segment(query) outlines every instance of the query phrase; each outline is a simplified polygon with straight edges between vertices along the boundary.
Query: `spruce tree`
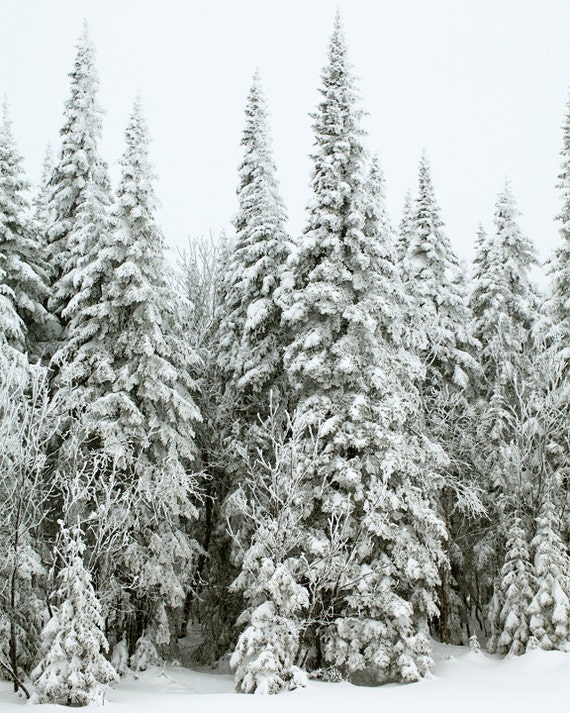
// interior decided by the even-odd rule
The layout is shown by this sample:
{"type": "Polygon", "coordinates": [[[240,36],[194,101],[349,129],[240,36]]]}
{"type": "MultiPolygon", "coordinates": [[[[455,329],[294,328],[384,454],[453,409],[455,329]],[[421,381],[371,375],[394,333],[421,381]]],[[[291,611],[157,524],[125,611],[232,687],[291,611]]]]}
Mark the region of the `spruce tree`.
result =
{"type": "Polygon", "coordinates": [[[475,260],[474,289],[469,303],[473,312],[475,337],[482,343],[482,350],[480,359],[487,385],[487,396],[499,389],[503,391],[508,390],[508,377],[521,365],[516,362],[520,355],[532,348],[532,332],[536,323],[539,299],[536,288],[531,281],[531,271],[538,263],[535,247],[527,237],[522,234],[517,219],[519,213],[516,207],[508,181],[498,197],[495,212],[495,233],[489,240],[480,235],[475,260]]]}
{"type": "Polygon", "coordinates": [[[236,408],[243,418],[253,421],[267,412],[269,391],[277,389],[282,373],[283,334],[280,326],[281,314],[278,297],[281,277],[290,248],[285,228],[286,212],[279,193],[268,125],[266,104],[258,72],[256,73],[249,94],[246,109],[246,124],[242,139],[244,154],[239,170],[239,183],[237,191],[239,211],[234,220],[236,239],[228,261],[224,292],[223,318],[219,329],[220,351],[219,362],[224,372],[226,380],[235,391],[237,400],[236,408]]]}
{"type": "Polygon", "coordinates": [[[495,586],[494,615],[491,622],[493,633],[489,648],[498,653],[519,655],[525,652],[530,634],[530,614],[529,609],[536,586],[536,581],[529,551],[528,536],[522,525],[520,518],[516,515],[511,523],[505,550],[505,560],[495,586]]]}
{"type": "MultiPolygon", "coordinates": [[[[562,479],[568,479],[569,447],[567,436],[570,425],[570,391],[568,387],[568,378],[570,363],[568,346],[570,338],[570,321],[568,313],[568,306],[570,298],[570,96],[569,96],[563,130],[562,163],[557,186],[563,207],[557,217],[559,224],[560,242],[550,262],[551,290],[549,298],[547,315],[541,315],[548,346],[548,359],[550,367],[548,399],[554,403],[557,412],[558,428],[552,432],[548,446],[548,465],[562,479]]],[[[566,515],[564,523],[565,540],[570,532],[570,525],[566,515]]],[[[558,493],[561,497],[561,505],[566,508],[567,492],[558,493]]]]}
{"type": "Polygon", "coordinates": [[[33,359],[37,359],[42,350],[42,346],[50,337],[49,327],[50,321],[45,306],[48,296],[46,266],[42,259],[42,252],[31,216],[31,209],[27,194],[30,187],[23,174],[22,159],[17,150],[12,132],[7,106],[5,104],[3,119],[0,129],[0,271],[2,275],[2,291],[12,302],[19,320],[19,328],[12,327],[10,340],[13,346],[26,353],[33,359]]]}
{"type": "Polygon", "coordinates": [[[406,253],[401,264],[410,306],[408,317],[409,329],[409,343],[424,367],[424,372],[417,375],[427,433],[447,454],[449,462],[440,473],[441,482],[439,509],[450,534],[447,546],[451,569],[446,566],[441,571],[442,582],[440,590],[441,613],[437,634],[445,641],[462,641],[461,620],[466,623],[467,617],[456,580],[463,572],[462,553],[457,544],[457,530],[463,518],[457,523],[452,521],[452,513],[477,508],[473,487],[469,445],[466,441],[465,425],[469,407],[469,399],[479,373],[479,367],[474,357],[478,344],[472,335],[463,268],[454,252],[447,236],[436,199],[428,160],[424,152],[419,163],[418,188],[406,253]]]}
{"type": "Polygon", "coordinates": [[[377,679],[415,680],[427,672],[431,660],[426,621],[437,612],[435,596],[445,528],[430,505],[431,473],[440,451],[415,433],[421,416],[419,397],[414,385],[414,360],[402,347],[400,332],[403,291],[398,279],[393,241],[382,207],[377,168],[371,168],[364,145],[364,134],[341,23],[337,16],[323,75],[322,100],[314,116],[315,148],[312,181],[313,199],[309,207],[307,225],[294,256],[287,285],[284,319],[292,337],[284,355],[294,407],[305,423],[309,453],[313,447],[312,431],[321,433],[316,456],[306,471],[306,554],[316,579],[327,575],[316,588],[320,619],[307,629],[305,645],[317,652],[308,665],[337,667],[346,676],[360,669],[373,668],[377,679]]]}
{"type": "MultiPolygon", "coordinates": [[[[62,314],[68,321],[66,342],[53,358],[61,365],[61,386],[57,398],[63,413],[74,415],[74,433],[80,433],[80,451],[101,450],[117,470],[122,489],[130,493],[130,510],[124,525],[130,537],[119,562],[100,562],[100,580],[114,579],[129,592],[126,620],[116,619],[118,637],[128,625],[130,647],[145,629],[156,634],[156,644],[165,643],[163,606],[170,611],[181,606],[192,575],[192,563],[196,548],[186,526],[196,518],[196,483],[190,471],[195,454],[194,425],[201,418],[193,397],[198,359],[184,333],[183,302],[170,285],[164,257],[164,239],[155,218],[156,200],[152,183],[154,177],[148,154],[148,133],[138,99],[126,130],[126,148],[120,162],[122,173],[110,230],[99,232],[101,203],[96,184],[92,183],[76,216],[76,232],[85,251],[66,280],[77,289],[62,314]]],[[[78,444],[72,439],[68,444],[75,450],[78,444]]]]}
{"type": "MultiPolygon", "coordinates": [[[[480,229],[476,245],[474,287],[470,298],[474,334],[481,344],[480,359],[483,373],[477,388],[477,398],[472,414],[474,441],[474,460],[481,475],[480,486],[486,495],[487,517],[481,523],[479,540],[473,544],[483,570],[479,578],[483,598],[485,588],[490,591],[494,569],[501,570],[502,543],[510,536],[510,513],[517,510],[522,518],[532,521],[533,479],[538,480],[537,460],[532,437],[538,429],[529,425],[539,423],[530,406],[538,399],[538,371],[536,367],[533,331],[538,321],[538,293],[530,278],[531,269],[537,264],[536,252],[530,240],[523,235],[517,221],[518,214],[508,181],[496,201],[494,234],[488,236],[480,229]]],[[[508,546],[504,556],[509,557],[508,546]]]]}
{"type": "Polygon", "coordinates": [[[570,556],[560,534],[561,528],[560,519],[556,512],[551,492],[547,491],[537,521],[537,532],[531,544],[534,550],[534,564],[536,576],[536,587],[529,607],[530,619],[530,630],[542,649],[567,650],[570,643],[570,556]]]}
{"type": "Polygon", "coordinates": [[[91,212],[98,222],[89,228],[103,235],[108,229],[108,213],[111,202],[110,184],[106,164],[100,155],[98,145],[101,137],[102,125],[101,119],[102,111],[97,102],[98,83],[93,46],[86,25],[79,41],[71,78],[71,91],[64,110],[65,121],[61,131],[61,150],[51,177],[47,210],[49,217],[46,239],[46,254],[50,269],[50,277],[53,293],[50,298],[48,308],[65,326],[68,320],[63,313],[75,292],[69,277],[85,251],[82,242],[84,235],[86,213],[91,212]]]}
{"type": "Polygon", "coordinates": [[[230,549],[220,505],[227,495],[238,488],[244,476],[240,450],[257,447],[261,423],[269,414],[270,404],[284,398],[283,353],[284,343],[279,296],[283,271],[290,249],[289,239],[285,231],[286,211],[279,192],[265,100],[259,75],[256,71],[249,93],[245,110],[246,120],[242,137],[243,157],[240,164],[237,194],[239,209],[234,219],[235,240],[227,257],[221,290],[222,300],[216,313],[219,321],[216,337],[217,363],[222,392],[218,398],[217,439],[223,453],[206,458],[213,479],[210,488],[215,495],[211,521],[216,531],[211,547],[209,570],[212,585],[210,603],[202,607],[205,617],[204,623],[206,630],[226,620],[225,631],[233,631],[236,615],[233,594],[227,594],[227,587],[237,573],[229,561],[230,549]]]}
{"type": "Polygon", "coordinates": [[[397,255],[399,265],[403,262],[410,246],[414,229],[414,203],[412,193],[409,189],[405,195],[401,218],[398,228],[397,255]]]}
{"type": "Polygon", "coordinates": [[[61,523],[60,543],[62,566],[57,575],[59,583],[54,598],[56,603],[53,614],[42,633],[40,661],[32,673],[38,702],[82,706],[94,702],[103,703],[105,684],[118,680],[116,673],[104,655],[108,649],[100,603],[94,591],[90,573],[86,568],[83,559],[85,548],[80,526],[76,525],[69,529],[61,523]]]}
{"type": "Polygon", "coordinates": [[[552,293],[550,303],[550,315],[555,328],[556,340],[563,351],[570,340],[570,319],[567,308],[570,291],[570,94],[567,105],[567,111],[563,127],[563,145],[561,153],[562,158],[561,171],[558,177],[558,187],[562,204],[562,208],[558,216],[561,243],[555,251],[550,267],[552,282],[552,293]]]}
{"type": "Polygon", "coordinates": [[[422,330],[424,344],[421,350],[422,360],[426,366],[425,393],[440,393],[446,388],[465,390],[478,370],[478,366],[471,353],[478,346],[470,331],[470,322],[463,282],[462,268],[443,229],[444,225],[435,196],[428,159],[423,152],[419,165],[418,182],[418,193],[415,203],[413,223],[410,229],[410,241],[403,263],[407,291],[414,303],[417,328],[422,330]]]}

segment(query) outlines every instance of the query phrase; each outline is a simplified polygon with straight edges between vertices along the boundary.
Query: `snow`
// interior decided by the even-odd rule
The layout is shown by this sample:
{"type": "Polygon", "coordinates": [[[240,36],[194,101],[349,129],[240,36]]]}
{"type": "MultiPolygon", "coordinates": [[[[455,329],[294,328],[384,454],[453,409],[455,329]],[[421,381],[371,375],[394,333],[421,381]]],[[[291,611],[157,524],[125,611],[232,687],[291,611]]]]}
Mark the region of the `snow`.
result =
{"type": "MultiPolygon", "coordinates": [[[[233,676],[229,672],[195,671],[175,666],[155,667],[136,675],[130,673],[116,686],[108,691],[105,713],[154,713],[161,710],[170,713],[227,713],[279,713],[294,708],[296,713],[363,711],[397,711],[401,713],[457,713],[504,713],[515,710],[519,713],[534,713],[538,710],[561,710],[570,699],[570,654],[554,651],[531,650],[522,656],[501,658],[461,647],[447,646],[435,643],[434,652],[436,663],[431,678],[410,685],[392,684],[374,688],[358,687],[346,682],[330,683],[310,681],[308,687],[271,696],[237,694],[233,690],[233,676]]],[[[0,681],[0,712],[7,713],[21,711],[25,701],[13,694],[9,683],[0,681]]],[[[40,713],[60,713],[65,709],[54,705],[43,705],[40,713]]]]}

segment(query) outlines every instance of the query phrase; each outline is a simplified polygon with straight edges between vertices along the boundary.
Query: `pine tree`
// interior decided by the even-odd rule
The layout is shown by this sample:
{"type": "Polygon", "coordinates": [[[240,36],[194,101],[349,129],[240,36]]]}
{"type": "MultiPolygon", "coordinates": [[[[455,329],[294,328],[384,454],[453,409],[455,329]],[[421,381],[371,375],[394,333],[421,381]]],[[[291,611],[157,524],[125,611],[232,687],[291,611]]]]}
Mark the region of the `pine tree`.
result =
{"type": "Polygon", "coordinates": [[[555,251],[550,267],[552,279],[552,293],[550,303],[551,318],[556,330],[556,339],[560,346],[564,360],[568,362],[567,347],[570,337],[570,320],[567,309],[568,299],[570,292],[570,94],[567,105],[567,111],[563,127],[563,147],[561,152],[562,162],[558,185],[562,202],[562,210],[557,217],[560,224],[561,243],[555,251]]]}
{"type": "Polygon", "coordinates": [[[531,281],[530,272],[538,263],[536,251],[531,241],[522,234],[517,221],[518,214],[508,181],[497,199],[495,214],[495,235],[488,240],[480,234],[475,261],[474,288],[470,301],[474,319],[474,334],[483,346],[481,360],[487,384],[487,395],[508,389],[507,383],[510,375],[517,369],[517,357],[532,347],[532,332],[536,323],[539,300],[537,290],[531,281]]]}
{"type": "Polygon", "coordinates": [[[440,392],[446,386],[463,390],[467,388],[470,380],[478,371],[478,366],[472,355],[472,350],[478,346],[470,332],[470,322],[463,285],[462,268],[443,230],[444,226],[436,200],[428,161],[424,152],[421,158],[419,167],[418,190],[409,244],[403,267],[407,290],[414,303],[418,322],[417,327],[422,329],[424,344],[422,351],[422,360],[427,366],[427,370],[424,391],[440,392]]]}
{"type": "MultiPolygon", "coordinates": [[[[236,232],[235,241],[228,255],[221,291],[222,299],[217,316],[219,324],[216,336],[217,362],[222,388],[218,401],[218,441],[224,452],[216,454],[218,465],[209,457],[208,464],[217,482],[212,484],[218,503],[239,486],[244,476],[240,450],[259,439],[258,432],[261,421],[268,416],[270,402],[284,397],[282,360],[284,343],[279,296],[283,271],[290,249],[289,240],[285,230],[286,212],[279,192],[268,121],[268,113],[259,75],[255,73],[248,97],[245,111],[246,123],[241,142],[244,153],[239,169],[239,181],[237,191],[239,210],[234,220],[236,232]]],[[[236,572],[229,561],[230,549],[219,507],[215,503],[212,513],[216,536],[211,544],[210,577],[217,590],[225,592],[236,572]]],[[[236,618],[231,593],[220,599],[212,590],[213,597],[206,607],[204,624],[208,629],[216,621],[227,619],[225,630],[231,630],[236,618]]]]}
{"type": "Polygon", "coordinates": [[[508,182],[496,201],[494,235],[488,236],[480,229],[476,245],[474,285],[470,300],[473,317],[473,333],[481,344],[480,358],[483,374],[477,388],[477,400],[472,412],[474,440],[474,460],[481,475],[480,486],[486,495],[487,517],[477,529],[481,534],[478,541],[473,543],[475,552],[481,553],[479,581],[483,598],[486,590],[490,591],[493,571],[501,568],[502,542],[509,537],[510,513],[514,510],[532,520],[533,480],[540,478],[536,466],[537,457],[533,452],[532,435],[538,430],[530,424],[538,423],[530,405],[536,402],[537,374],[533,331],[538,320],[538,294],[530,278],[531,269],[537,264],[536,252],[530,240],[523,236],[517,222],[518,213],[508,182]]]}
{"type": "Polygon", "coordinates": [[[567,650],[570,643],[570,560],[566,546],[560,535],[560,519],[556,513],[551,493],[547,491],[537,522],[537,532],[531,544],[534,550],[534,564],[536,575],[536,587],[532,601],[529,606],[530,620],[530,630],[542,649],[567,650]]]}
{"type": "Polygon", "coordinates": [[[42,633],[41,660],[32,673],[37,699],[41,703],[60,703],[76,706],[83,706],[95,701],[101,703],[104,695],[104,685],[119,679],[104,655],[109,646],[104,634],[104,622],[101,613],[101,607],[94,590],[90,575],[83,561],[85,546],[79,524],[69,529],[62,522],[60,538],[62,566],[58,574],[59,585],[55,594],[56,606],[54,613],[42,633]]]}
{"type": "Polygon", "coordinates": [[[480,425],[479,441],[486,445],[479,454],[490,457],[483,469],[492,474],[492,487],[498,487],[513,495],[513,483],[504,481],[506,476],[496,458],[503,444],[509,443],[512,437],[513,410],[519,400],[517,394],[530,380],[535,347],[534,332],[539,320],[538,311],[540,300],[537,288],[532,284],[530,272],[538,263],[536,251],[530,240],[521,233],[517,220],[518,214],[508,181],[497,199],[495,214],[495,234],[488,237],[480,231],[476,248],[474,286],[470,301],[474,321],[473,326],[474,335],[483,346],[480,359],[483,370],[483,378],[478,389],[482,408],[487,412],[477,414],[480,425]]]}
{"type": "Polygon", "coordinates": [[[225,303],[222,309],[224,316],[219,330],[220,350],[219,362],[231,386],[237,393],[237,410],[242,412],[242,417],[253,421],[267,410],[269,389],[276,390],[282,374],[283,335],[280,327],[281,313],[278,297],[281,275],[290,250],[285,229],[286,213],[278,188],[269,132],[266,104],[257,72],[249,93],[246,109],[246,124],[242,139],[244,154],[239,170],[239,183],[237,191],[239,211],[235,219],[236,239],[229,260],[224,288],[225,303]]]}
{"type": "MultiPolygon", "coordinates": [[[[146,629],[153,632],[154,617],[160,618],[163,603],[170,609],[180,607],[192,575],[192,563],[196,547],[185,526],[196,518],[196,483],[189,470],[195,455],[194,424],[201,418],[193,397],[198,359],[184,334],[183,301],[170,286],[164,258],[164,240],[155,218],[156,202],[153,186],[153,173],[148,154],[148,134],[140,103],[137,99],[126,133],[126,148],[121,160],[122,175],[110,231],[99,232],[101,202],[95,183],[85,194],[74,223],[85,252],[67,278],[77,289],[62,314],[68,321],[66,343],[53,358],[62,365],[58,402],[63,413],[74,415],[76,432],[81,433],[80,450],[101,450],[120,472],[121,486],[131,493],[130,512],[125,525],[132,535],[120,561],[99,565],[131,592],[130,646],[146,629]]],[[[118,636],[126,622],[117,622],[118,636]]]]}
{"type": "Polygon", "coordinates": [[[17,150],[12,132],[7,106],[5,104],[3,120],[0,129],[0,270],[3,294],[11,300],[18,319],[18,326],[11,327],[9,340],[14,347],[29,354],[31,358],[37,358],[42,350],[42,345],[49,337],[49,320],[45,305],[48,295],[46,268],[41,256],[41,250],[30,214],[31,210],[27,194],[29,186],[23,175],[22,159],[17,150]]]}
{"type": "Polygon", "coordinates": [[[86,25],[79,41],[73,70],[71,74],[71,94],[65,106],[65,122],[61,130],[61,152],[51,177],[49,198],[47,209],[50,221],[46,237],[46,253],[51,272],[50,276],[53,292],[48,305],[51,312],[66,325],[68,318],[62,315],[75,292],[69,278],[85,250],[82,242],[86,228],[85,219],[92,218],[98,220],[89,229],[103,235],[108,229],[108,213],[111,202],[110,184],[106,164],[100,156],[98,146],[102,129],[101,115],[102,111],[97,102],[98,80],[95,65],[94,51],[86,25]]]}
{"type": "Polygon", "coordinates": [[[455,580],[464,570],[461,550],[457,545],[456,523],[452,521],[452,513],[459,511],[461,503],[469,510],[477,506],[471,475],[469,444],[466,440],[465,425],[469,407],[468,400],[479,374],[479,367],[473,355],[478,345],[470,330],[470,313],[468,309],[464,272],[447,236],[435,196],[429,163],[424,152],[420,160],[417,192],[407,251],[401,263],[407,293],[411,304],[408,319],[410,335],[409,342],[425,369],[423,374],[419,373],[416,382],[420,391],[426,432],[448,454],[449,462],[439,474],[442,480],[439,508],[450,534],[447,547],[451,570],[446,566],[441,573],[442,582],[440,590],[441,614],[437,633],[444,641],[461,640],[460,622],[468,619],[457,590],[459,585],[455,580]]]}
{"type": "Polygon", "coordinates": [[[314,116],[315,148],[312,184],[313,195],[306,228],[292,262],[284,318],[293,338],[284,355],[294,404],[308,431],[318,429],[322,435],[317,458],[307,474],[306,554],[316,578],[322,578],[316,590],[321,624],[308,627],[305,644],[318,652],[309,666],[335,666],[347,675],[361,668],[375,667],[377,679],[415,680],[425,674],[430,664],[427,620],[438,611],[434,597],[445,529],[429,503],[431,471],[441,452],[430,442],[414,435],[414,425],[420,417],[420,402],[414,386],[414,360],[405,351],[400,340],[401,306],[405,299],[399,284],[393,243],[379,201],[379,175],[370,182],[370,170],[341,23],[338,15],[329,48],[329,61],[323,72],[322,100],[314,116]],[[339,527],[343,533],[337,548],[332,533],[339,527]]]}
{"type": "Polygon", "coordinates": [[[405,195],[401,218],[398,229],[397,253],[398,263],[401,264],[405,258],[413,239],[414,223],[414,203],[412,193],[409,189],[405,195]]]}
{"type": "Polygon", "coordinates": [[[530,634],[530,615],[529,610],[536,584],[533,567],[530,555],[527,534],[523,528],[520,518],[514,517],[506,545],[505,560],[495,587],[495,607],[496,613],[492,623],[493,635],[489,648],[501,654],[511,653],[517,655],[524,654],[530,634]]]}

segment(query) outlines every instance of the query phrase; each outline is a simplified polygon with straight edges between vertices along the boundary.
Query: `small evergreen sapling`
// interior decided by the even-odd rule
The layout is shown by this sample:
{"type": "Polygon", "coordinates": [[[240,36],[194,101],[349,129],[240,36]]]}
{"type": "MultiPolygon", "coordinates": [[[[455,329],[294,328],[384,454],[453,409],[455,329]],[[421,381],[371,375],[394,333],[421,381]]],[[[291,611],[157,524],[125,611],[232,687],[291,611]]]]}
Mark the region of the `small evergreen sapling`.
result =
{"type": "Polygon", "coordinates": [[[488,647],[497,653],[519,655],[525,653],[530,635],[530,606],[536,586],[536,580],[528,546],[528,538],[519,518],[515,516],[506,545],[505,559],[495,591],[493,634],[488,647]]]}
{"type": "Polygon", "coordinates": [[[531,544],[535,551],[534,559],[536,578],[536,587],[529,607],[530,619],[530,630],[542,649],[568,650],[570,643],[570,557],[560,534],[560,520],[555,510],[551,495],[547,493],[537,523],[537,532],[531,544]]]}
{"type": "Polygon", "coordinates": [[[68,705],[83,706],[93,702],[103,702],[105,684],[118,680],[117,674],[104,655],[109,646],[103,632],[104,624],[100,604],[95,593],[90,575],[83,561],[85,546],[81,529],[79,525],[68,528],[60,521],[60,552],[62,566],[57,576],[59,584],[54,598],[56,603],[53,615],[42,632],[41,660],[32,673],[37,699],[40,703],[62,703],[68,705]]]}

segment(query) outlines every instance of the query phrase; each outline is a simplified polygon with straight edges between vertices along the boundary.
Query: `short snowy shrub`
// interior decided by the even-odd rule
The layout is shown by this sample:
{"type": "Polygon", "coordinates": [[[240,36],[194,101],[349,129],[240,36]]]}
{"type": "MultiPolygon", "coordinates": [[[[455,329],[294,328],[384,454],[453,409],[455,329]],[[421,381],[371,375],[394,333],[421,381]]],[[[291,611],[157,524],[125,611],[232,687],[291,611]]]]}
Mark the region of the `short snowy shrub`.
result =
{"type": "Polygon", "coordinates": [[[251,615],[250,624],[240,636],[235,650],[229,663],[235,670],[236,689],[243,692],[268,694],[277,693],[282,690],[290,690],[307,685],[307,678],[304,672],[294,664],[299,648],[299,627],[294,621],[276,613],[274,604],[268,601],[257,607],[251,615]]]}

